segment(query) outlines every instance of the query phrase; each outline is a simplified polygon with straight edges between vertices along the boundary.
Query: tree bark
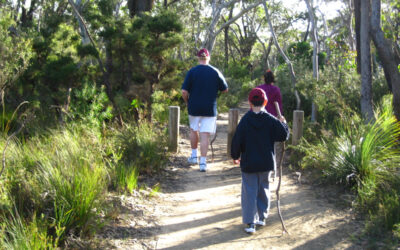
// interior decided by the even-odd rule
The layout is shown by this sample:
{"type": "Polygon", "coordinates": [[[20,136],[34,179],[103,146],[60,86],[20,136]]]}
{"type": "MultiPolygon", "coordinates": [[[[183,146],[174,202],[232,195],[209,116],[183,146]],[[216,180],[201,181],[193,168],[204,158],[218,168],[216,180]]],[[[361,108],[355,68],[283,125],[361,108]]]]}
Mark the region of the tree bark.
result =
{"type": "MultiPolygon", "coordinates": [[[[229,26],[226,26],[224,30],[224,34],[225,56],[225,68],[229,67],[228,66],[229,60],[229,26]]],[[[229,13],[229,17],[228,20],[232,18],[233,14],[233,10],[234,8],[232,7],[229,13]]]]}
{"type": "Polygon", "coordinates": [[[354,8],[352,2],[352,0],[348,0],[349,14],[349,16],[347,20],[346,20],[349,31],[348,40],[349,38],[350,49],[353,50],[355,49],[354,33],[352,22],[353,18],[354,8]]]}
{"type": "Polygon", "coordinates": [[[360,42],[360,28],[361,10],[361,0],[354,0],[354,7],[355,25],[356,41],[356,45],[357,55],[356,60],[357,70],[358,74],[361,74],[361,61],[360,42]]]}
{"type": "Polygon", "coordinates": [[[154,0],[128,0],[128,5],[129,13],[131,17],[135,16],[135,15],[145,11],[149,11],[153,8],[154,2],[154,0]]]}
{"type": "Polygon", "coordinates": [[[399,122],[400,120],[400,75],[395,56],[393,49],[394,47],[391,41],[385,38],[382,30],[380,25],[381,13],[381,0],[372,0],[371,13],[371,36],[376,48],[378,52],[379,57],[381,60],[387,82],[389,87],[392,91],[393,95],[393,109],[396,117],[399,122]]]}
{"type": "MultiPolygon", "coordinates": [[[[84,24],[83,23],[80,18],[76,15],[75,16],[78,22],[79,28],[79,33],[81,37],[82,43],[82,45],[85,45],[90,43],[90,38],[89,40],[88,34],[85,30],[84,24]]],[[[75,6],[79,13],[81,13],[82,10],[81,7],[82,0],[76,0],[75,2],[75,6]]]]}
{"type": "Polygon", "coordinates": [[[361,111],[362,115],[366,120],[366,122],[372,121],[374,118],[372,103],[372,81],[371,68],[370,35],[370,0],[362,0],[360,5],[361,9],[360,28],[360,50],[361,54],[360,58],[361,62],[361,111]]]}
{"type": "Polygon", "coordinates": [[[266,1],[263,1],[264,11],[265,9],[266,18],[268,21],[270,29],[271,34],[273,38],[274,43],[281,55],[284,59],[288,66],[289,71],[291,74],[292,88],[293,86],[294,93],[296,100],[296,109],[299,110],[300,108],[301,101],[297,90],[296,89],[296,80],[295,73],[293,69],[293,66],[290,60],[284,52],[280,46],[277,39],[272,23],[271,19],[269,15],[268,8],[266,4],[266,1]]]}
{"type": "MultiPolygon", "coordinates": [[[[310,4],[309,0],[305,0],[306,5],[308,10],[309,17],[311,24],[311,36],[313,44],[313,77],[317,82],[319,79],[318,56],[319,50],[318,38],[317,33],[316,24],[315,20],[312,6],[310,4]]],[[[313,99],[312,103],[311,120],[311,122],[316,122],[317,120],[317,112],[318,108],[316,103],[315,103],[313,99]]]]}

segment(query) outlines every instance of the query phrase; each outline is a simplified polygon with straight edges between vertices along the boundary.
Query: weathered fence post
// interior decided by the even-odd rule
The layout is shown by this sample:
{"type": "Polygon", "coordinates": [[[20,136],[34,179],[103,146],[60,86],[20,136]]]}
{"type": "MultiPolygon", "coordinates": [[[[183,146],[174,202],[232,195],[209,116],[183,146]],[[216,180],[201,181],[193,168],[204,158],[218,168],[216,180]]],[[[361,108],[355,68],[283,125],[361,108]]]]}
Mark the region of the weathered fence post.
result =
{"type": "Polygon", "coordinates": [[[238,124],[239,114],[239,109],[230,109],[229,112],[229,120],[228,127],[227,146],[227,153],[228,157],[230,157],[231,147],[232,140],[238,124]]]}
{"type": "Polygon", "coordinates": [[[299,142],[303,134],[303,125],[304,115],[304,111],[299,110],[295,110],[293,113],[293,132],[292,141],[292,145],[297,145],[299,142]]]}
{"type": "Polygon", "coordinates": [[[169,133],[169,141],[168,145],[169,151],[173,152],[177,152],[178,150],[179,127],[180,113],[180,107],[178,106],[169,106],[169,125],[168,129],[169,133]]]}

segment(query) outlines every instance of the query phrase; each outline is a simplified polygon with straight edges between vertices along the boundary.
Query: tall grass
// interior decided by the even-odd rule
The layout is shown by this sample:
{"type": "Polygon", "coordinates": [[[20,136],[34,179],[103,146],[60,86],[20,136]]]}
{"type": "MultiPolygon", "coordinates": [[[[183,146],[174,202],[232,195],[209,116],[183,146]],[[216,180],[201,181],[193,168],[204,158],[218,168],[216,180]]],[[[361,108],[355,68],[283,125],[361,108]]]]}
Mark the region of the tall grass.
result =
{"type": "Polygon", "coordinates": [[[321,170],[324,179],[347,186],[357,194],[355,205],[358,211],[368,216],[372,224],[388,230],[396,230],[400,221],[400,148],[398,139],[400,138],[400,124],[394,117],[390,98],[386,97],[376,111],[376,119],[373,123],[365,124],[356,116],[351,119],[345,119],[337,127],[336,136],[323,139],[314,144],[303,141],[302,145],[296,148],[304,154],[303,166],[310,167],[316,167],[321,170]]]}
{"type": "MultiPolygon", "coordinates": [[[[114,188],[119,191],[126,192],[131,192],[138,187],[139,174],[152,174],[162,169],[167,158],[165,132],[147,123],[143,122],[136,125],[128,126],[116,129],[109,129],[103,134],[99,134],[98,129],[93,128],[92,124],[70,123],[63,128],[44,131],[40,134],[32,136],[26,141],[16,139],[10,142],[6,152],[6,168],[0,179],[0,249],[50,249],[62,246],[70,236],[81,237],[89,236],[105,222],[100,217],[107,210],[104,202],[108,188],[114,188]]],[[[0,147],[5,145],[6,138],[0,138],[0,147]]]]}
{"type": "Polygon", "coordinates": [[[165,164],[167,157],[166,148],[167,144],[165,131],[158,130],[151,124],[143,121],[141,123],[133,125],[128,125],[122,130],[117,133],[115,137],[115,141],[116,147],[120,149],[121,157],[122,162],[127,166],[131,164],[137,168],[129,167],[133,171],[138,171],[139,174],[152,174],[160,170],[165,164]]]}
{"type": "Polygon", "coordinates": [[[72,234],[83,236],[95,229],[99,224],[98,215],[101,211],[101,206],[107,187],[107,163],[104,159],[104,146],[96,134],[91,134],[90,130],[73,127],[64,129],[49,131],[43,135],[37,136],[22,144],[15,141],[7,150],[7,162],[5,174],[1,178],[0,184],[6,196],[1,199],[3,230],[9,233],[0,236],[2,241],[11,244],[22,241],[31,242],[27,239],[32,235],[24,233],[19,228],[25,228],[35,224],[35,214],[39,214],[47,222],[46,231],[50,232],[52,239],[63,241],[67,235],[72,234]],[[9,218],[14,213],[11,204],[15,204],[16,211],[20,216],[23,224],[8,223],[5,218],[9,218]],[[22,233],[10,234],[14,231],[22,233]]]}

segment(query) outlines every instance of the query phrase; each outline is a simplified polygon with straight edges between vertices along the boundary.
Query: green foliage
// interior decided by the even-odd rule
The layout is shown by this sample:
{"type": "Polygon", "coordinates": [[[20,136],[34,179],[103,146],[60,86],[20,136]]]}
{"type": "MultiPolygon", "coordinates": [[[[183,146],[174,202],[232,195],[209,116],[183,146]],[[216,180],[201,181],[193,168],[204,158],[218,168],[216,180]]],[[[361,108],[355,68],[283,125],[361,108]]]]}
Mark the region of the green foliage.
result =
{"type": "MultiPolygon", "coordinates": [[[[73,125],[64,130],[58,130],[50,131],[41,136],[32,137],[30,141],[20,144],[15,142],[10,145],[7,152],[6,168],[0,182],[2,193],[7,195],[2,197],[0,207],[5,208],[1,211],[5,217],[11,216],[14,204],[16,212],[28,223],[23,225],[31,225],[35,220],[28,221],[36,214],[43,214],[45,222],[46,220],[44,232],[50,232],[50,236],[62,242],[70,232],[74,232],[78,235],[84,236],[92,233],[99,225],[98,216],[101,211],[101,206],[107,186],[107,161],[104,155],[104,146],[96,134],[90,132],[87,127],[73,125]]],[[[3,230],[16,230],[14,226],[10,225],[3,230]]],[[[28,228],[23,230],[32,230],[28,228]]]]}
{"type": "Polygon", "coordinates": [[[104,86],[98,87],[94,84],[89,82],[83,84],[82,89],[75,89],[72,91],[72,95],[70,108],[71,110],[69,114],[73,121],[81,121],[85,124],[92,128],[97,129],[99,132],[102,127],[104,122],[111,119],[113,116],[112,112],[112,108],[105,92],[104,86]]]}
{"type": "MultiPolygon", "coordinates": [[[[307,65],[309,69],[312,69],[313,62],[313,49],[309,43],[304,41],[299,42],[290,44],[287,50],[289,58],[296,63],[303,64],[307,65]]],[[[319,52],[318,55],[318,65],[320,70],[324,70],[326,54],[325,52],[319,52]]],[[[278,59],[280,63],[280,64],[284,64],[285,62],[281,55],[278,59]]]]}
{"type": "Polygon", "coordinates": [[[57,249],[57,239],[53,241],[53,237],[48,235],[46,226],[43,220],[45,217],[38,218],[34,215],[31,222],[26,222],[15,212],[10,214],[11,219],[5,219],[7,218],[0,219],[2,222],[0,225],[0,248],[5,249],[57,249]]]}
{"type": "Polygon", "coordinates": [[[98,53],[99,54],[96,48],[89,44],[85,45],[78,45],[77,48],[77,54],[82,58],[83,58],[90,55],[94,57],[98,57],[98,53]]]}
{"type": "Polygon", "coordinates": [[[10,15],[1,13],[0,18],[0,87],[2,90],[6,86],[11,87],[15,82],[18,78],[19,75],[23,73],[27,66],[29,61],[32,56],[32,52],[30,48],[31,40],[27,37],[25,33],[18,29],[15,23],[10,15]]]}
{"type": "Polygon", "coordinates": [[[356,206],[359,211],[369,216],[373,223],[382,225],[389,230],[393,230],[395,225],[400,222],[400,204],[398,198],[400,191],[399,187],[400,179],[398,174],[400,163],[400,152],[398,142],[400,135],[400,126],[393,114],[391,99],[387,96],[380,107],[376,112],[376,121],[371,124],[366,124],[354,115],[350,118],[344,118],[338,126],[334,137],[322,139],[312,144],[305,140],[296,148],[305,155],[302,161],[302,167],[314,167],[320,170],[324,177],[328,180],[350,188],[357,193],[357,201],[356,206]]]}
{"type": "Polygon", "coordinates": [[[116,166],[115,173],[115,179],[114,177],[115,182],[114,185],[118,190],[125,191],[125,190],[131,193],[138,187],[138,179],[139,177],[138,168],[135,167],[130,165],[122,164],[120,164],[116,166]]]}
{"type": "Polygon", "coordinates": [[[128,166],[135,166],[139,174],[148,173],[146,174],[151,174],[155,173],[164,167],[167,158],[166,149],[166,140],[165,131],[159,131],[151,124],[144,121],[133,126],[132,125],[128,125],[116,135],[116,144],[120,151],[122,162],[128,166]]]}
{"type": "Polygon", "coordinates": [[[173,89],[169,91],[163,91],[159,90],[155,91],[153,95],[152,94],[153,103],[152,107],[153,113],[152,115],[155,120],[164,124],[168,123],[169,116],[169,112],[168,107],[171,106],[181,106],[181,110],[185,108],[181,100],[181,93],[176,90],[177,89],[173,89]]]}

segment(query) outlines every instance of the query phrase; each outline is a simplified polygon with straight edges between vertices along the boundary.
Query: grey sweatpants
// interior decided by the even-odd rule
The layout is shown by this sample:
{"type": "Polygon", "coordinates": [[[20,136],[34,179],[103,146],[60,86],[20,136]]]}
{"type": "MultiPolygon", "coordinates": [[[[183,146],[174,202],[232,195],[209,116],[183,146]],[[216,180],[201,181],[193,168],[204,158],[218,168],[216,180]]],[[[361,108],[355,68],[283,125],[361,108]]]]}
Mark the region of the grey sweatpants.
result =
{"type": "Polygon", "coordinates": [[[268,176],[269,176],[269,172],[248,173],[242,172],[242,188],[241,195],[242,217],[243,223],[247,224],[254,223],[258,220],[262,220],[267,218],[268,216],[270,204],[270,196],[268,176]]]}

